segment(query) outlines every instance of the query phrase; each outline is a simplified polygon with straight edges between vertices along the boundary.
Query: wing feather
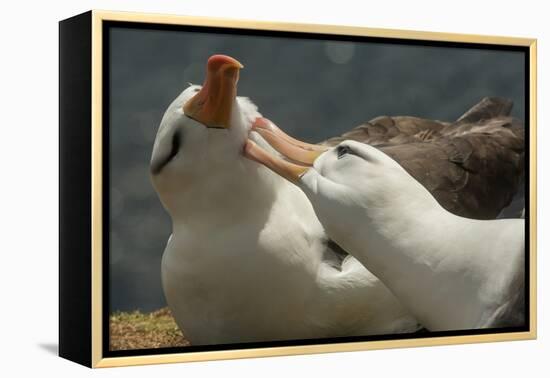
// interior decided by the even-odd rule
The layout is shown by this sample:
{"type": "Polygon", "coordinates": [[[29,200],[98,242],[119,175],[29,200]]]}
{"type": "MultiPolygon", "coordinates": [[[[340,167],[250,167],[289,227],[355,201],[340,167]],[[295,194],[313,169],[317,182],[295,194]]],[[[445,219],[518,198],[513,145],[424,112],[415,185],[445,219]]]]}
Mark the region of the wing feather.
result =
{"type": "Polygon", "coordinates": [[[523,182],[525,150],[525,130],[522,122],[509,116],[512,106],[511,100],[493,97],[483,99],[453,123],[404,116],[392,117],[386,116],[378,117],[339,136],[326,140],[322,144],[332,146],[349,139],[372,145],[378,148],[400,163],[409,173],[429,190],[443,207],[458,215],[479,219],[495,219],[505,207],[509,205],[523,182]]]}

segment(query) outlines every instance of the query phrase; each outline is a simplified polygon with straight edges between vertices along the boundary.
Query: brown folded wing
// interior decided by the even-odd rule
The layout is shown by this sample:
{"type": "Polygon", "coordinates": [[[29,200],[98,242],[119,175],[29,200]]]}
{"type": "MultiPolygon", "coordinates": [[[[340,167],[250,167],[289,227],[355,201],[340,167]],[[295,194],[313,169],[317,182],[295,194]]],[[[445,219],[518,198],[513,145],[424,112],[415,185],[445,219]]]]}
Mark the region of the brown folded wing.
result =
{"type": "Polygon", "coordinates": [[[385,116],[376,118],[351,130],[339,137],[329,139],[321,144],[333,146],[344,140],[353,140],[369,144],[378,148],[400,163],[407,171],[429,190],[443,207],[455,214],[471,218],[484,219],[495,219],[504,207],[509,205],[523,182],[524,168],[525,130],[521,121],[509,116],[512,106],[511,101],[500,98],[485,98],[456,121],[451,123],[406,116],[391,117],[385,116]]]}

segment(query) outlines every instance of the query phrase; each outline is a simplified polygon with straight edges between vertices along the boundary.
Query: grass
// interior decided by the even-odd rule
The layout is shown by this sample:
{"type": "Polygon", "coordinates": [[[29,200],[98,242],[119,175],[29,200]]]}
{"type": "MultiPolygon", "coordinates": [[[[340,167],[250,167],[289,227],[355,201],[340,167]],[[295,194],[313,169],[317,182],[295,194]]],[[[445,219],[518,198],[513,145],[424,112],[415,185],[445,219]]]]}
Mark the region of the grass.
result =
{"type": "Polygon", "coordinates": [[[186,340],[176,324],[170,310],[166,307],[150,313],[143,313],[139,311],[127,312],[116,312],[110,315],[110,350],[122,350],[141,349],[171,347],[188,346],[189,342],[186,340]]]}

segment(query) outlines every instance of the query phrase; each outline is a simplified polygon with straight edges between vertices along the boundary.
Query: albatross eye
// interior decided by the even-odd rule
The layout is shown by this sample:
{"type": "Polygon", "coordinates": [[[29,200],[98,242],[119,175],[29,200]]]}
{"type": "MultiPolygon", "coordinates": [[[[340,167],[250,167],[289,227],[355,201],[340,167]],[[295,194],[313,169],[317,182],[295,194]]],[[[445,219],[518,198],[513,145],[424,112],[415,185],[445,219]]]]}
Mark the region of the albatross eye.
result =
{"type": "Polygon", "coordinates": [[[156,176],[163,168],[165,166],[176,156],[180,148],[181,140],[180,132],[176,131],[172,136],[171,147],[170,153],[164,157],[160,160],[152,162],[151,171],[156,176]]]}
{"type": "Polygon", "coordinates": [[[344,145],[345,146],[339,146],[337,149],[337,158],[339,159],[352,152],[350,148],[349,147],[344,145]]]}

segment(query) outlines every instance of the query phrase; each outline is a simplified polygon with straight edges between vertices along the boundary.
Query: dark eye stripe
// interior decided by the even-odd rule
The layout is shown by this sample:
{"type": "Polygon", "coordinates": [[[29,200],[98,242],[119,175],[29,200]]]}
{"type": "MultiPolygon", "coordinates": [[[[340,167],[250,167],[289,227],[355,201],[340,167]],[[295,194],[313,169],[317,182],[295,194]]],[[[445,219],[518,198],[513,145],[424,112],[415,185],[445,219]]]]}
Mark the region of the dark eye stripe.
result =
{"type": "Polygon", "coordinates": [[[170,153],[163,159],[153,163],[151,167],[151,172],[155,175],[161,172],[164,166],[166,166],[177,154],[179,150],[181,141],[180,140],[180,132],[176,131],[173,135],[172,139],[172,143],[170,153]]]}
{"type": "Polygon", "coordinates": [[[167,159],[167,163],[168,162],[173,159],[174,156],[178,153],[180,146],[180,132],[178,131],[176,131],[173,136],[172,139],[172,145],[170,153],[167,159]]]}
{"type": "Polygon", "coordinates": [[[338,159],[342,158],[344,156],[349,153],[352,153],[352,150],[347,146],[339,146],[337,149],[337,155],[338,159]]]}

